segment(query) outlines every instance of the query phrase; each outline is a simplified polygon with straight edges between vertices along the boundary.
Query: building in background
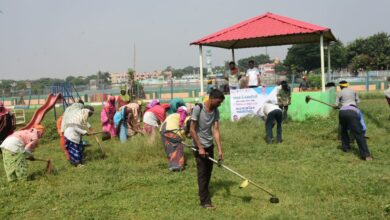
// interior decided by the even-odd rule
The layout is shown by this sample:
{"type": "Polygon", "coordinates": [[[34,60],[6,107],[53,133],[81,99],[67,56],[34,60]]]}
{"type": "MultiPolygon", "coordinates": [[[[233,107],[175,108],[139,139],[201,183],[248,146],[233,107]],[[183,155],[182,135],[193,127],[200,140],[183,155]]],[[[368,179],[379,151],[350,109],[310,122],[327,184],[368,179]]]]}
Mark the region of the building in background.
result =
{"type": "Polygon", "coordinates": [[[275,74],[275,63],[265,63],[267,64],[263,64],[259,65],[259,69],[262,75],[275,74]]]}
{"type": "Polygon", "coordinates": [[[125,72],[121,73],[110,73],[111,80],[111,84],[114,85],[126,83],[128,82],[129,77],[127,73],[128,72],[125,72]]]}

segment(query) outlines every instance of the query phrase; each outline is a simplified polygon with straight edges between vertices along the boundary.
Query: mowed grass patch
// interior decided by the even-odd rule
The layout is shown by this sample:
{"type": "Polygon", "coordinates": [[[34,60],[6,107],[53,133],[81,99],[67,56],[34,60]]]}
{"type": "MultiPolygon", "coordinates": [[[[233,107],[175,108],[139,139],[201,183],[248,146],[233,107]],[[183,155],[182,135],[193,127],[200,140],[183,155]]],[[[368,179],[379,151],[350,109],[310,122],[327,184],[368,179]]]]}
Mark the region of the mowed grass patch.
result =
{"type": "MultiPolygon", "coordinates": [[[[148,137],[136,136],[123,145],[116,139],[100,142],[107,156],[104,160],[93,136],[84,138],[91,145],[86,148],[86,165],[80,169],[69,165],[60,149],[52,111],[48,112],[43,123],[47,128],[47,132],[35,154],[38,158],[52,158],[55,170],[51,176],[44,173],[45,163],[39,162],[29,162],[29,173],[31,181],[8,184],[3,169],[0,167],[0,219],[152,219],[170,219],[174,218],[197,219],[370,219],[389,218],[388,207],[390,203],[390,176],[389,123],[387,119],[390,111],[384,99],[362,100],[361,106],[368,128],[368,145],[374,157],[374,162],[365,162],[360,160],[356,151],[345,154],[340,149],[340,143],[337,139],[338,115],[335,110],[329,118],[312,118],[304,122],[290,122],[283,125],[283,143],[279,144],[266,145],[264,139],[264,124],[258,117],[250,117],[238,122],[221,121],[222,140],[225,156],[225,164],[275,193],[281,199],[279,204],[269,204],[269,196],[251,185],[243,189],[239,189],[240,178],[215,165],[210,186],[214,204],[218,207],[213,211],[207,211],[200,208],[198,203],[195,162],[191,151],[186,148],[187,168],[184,172],[172,173],[168,171],[166,157],[158,135],[152,142],[148,137]]],[[[100,110],[96,109],[96,114],[90,119],[95,130],[100,130],[100,110]]]]}

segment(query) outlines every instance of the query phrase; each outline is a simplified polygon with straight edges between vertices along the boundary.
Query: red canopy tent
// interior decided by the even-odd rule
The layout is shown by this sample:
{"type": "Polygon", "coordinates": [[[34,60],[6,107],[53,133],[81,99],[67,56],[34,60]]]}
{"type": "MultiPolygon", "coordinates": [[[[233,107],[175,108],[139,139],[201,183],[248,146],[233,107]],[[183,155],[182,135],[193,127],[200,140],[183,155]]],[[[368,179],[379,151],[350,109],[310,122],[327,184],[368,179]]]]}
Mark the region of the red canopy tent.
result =
{"type": "MultiPolygon", "coordinates": [[[[321,63],[322,83],[322,90],[325,91],[324,56],[324,41],[328,44],[332,41],[336,41],[336,39],[329,28],[323,27],[282,16],[271,13],[266,13],[266,14],[255,17],[209,35],[191,43],[190,45],[199,45],[200,61],[201,93],[203,94],[203,69],[202,46],[207,46],[218,47],[228,49],[232,49],[232,57],[234,61],[234,49],[254,47],[270,46],[296,44],[320,42],[321,63]]],[[[330,67],[330,52],[328,49],[328,71],[330,67]]]]}

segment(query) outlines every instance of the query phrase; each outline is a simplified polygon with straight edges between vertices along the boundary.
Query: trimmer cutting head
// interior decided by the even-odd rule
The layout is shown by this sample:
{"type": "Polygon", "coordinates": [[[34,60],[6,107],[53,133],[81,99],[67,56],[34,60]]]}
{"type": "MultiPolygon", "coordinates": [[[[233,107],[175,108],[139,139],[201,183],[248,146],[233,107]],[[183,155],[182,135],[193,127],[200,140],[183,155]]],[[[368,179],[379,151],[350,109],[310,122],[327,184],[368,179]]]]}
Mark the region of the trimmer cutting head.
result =
{"type": "Polygon", "coordinates": [[[311,97],[310,96],[306,96],[305,100],[306,104],[307,102],[308,104],[311,99],[311,97]]]}
{"type": "Polygon", "coordinates": [[[274,196],[273,195],[270,199],[270,202],[273,203],[279,203],[279,198],[274,196]]]}
{"type": "Polygon", "coordinates": [[[249,185],[249,181],[248,180],[244,180],[240,185],[239,187],[240,189],[243,188],[247,187],[249,185]]]}
{"type": "Polygon", "coordinates": [[[111,139],[111,136],[109,132],[103,132],[102,135],[102,141],[105,141],[111,139]]]}

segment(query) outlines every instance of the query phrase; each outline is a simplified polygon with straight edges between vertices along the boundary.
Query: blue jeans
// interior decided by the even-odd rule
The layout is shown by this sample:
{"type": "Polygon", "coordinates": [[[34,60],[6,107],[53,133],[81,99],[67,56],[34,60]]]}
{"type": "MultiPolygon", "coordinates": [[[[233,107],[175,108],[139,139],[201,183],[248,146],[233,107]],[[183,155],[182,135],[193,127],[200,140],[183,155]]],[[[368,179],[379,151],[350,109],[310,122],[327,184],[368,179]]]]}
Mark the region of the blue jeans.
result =
{"type": "Polygon", "coordinates": [[[272,130],[275,122],[276,120],[277,126],[277,141],[282,141],[282,124],[281,126],[282,120],[282,111],[278,109],[271,111],[267,116],[266,122],[265,123],[266,135],[266,139],[267,143],[270,143],[273,138],[273,134],[272,130]]]}

